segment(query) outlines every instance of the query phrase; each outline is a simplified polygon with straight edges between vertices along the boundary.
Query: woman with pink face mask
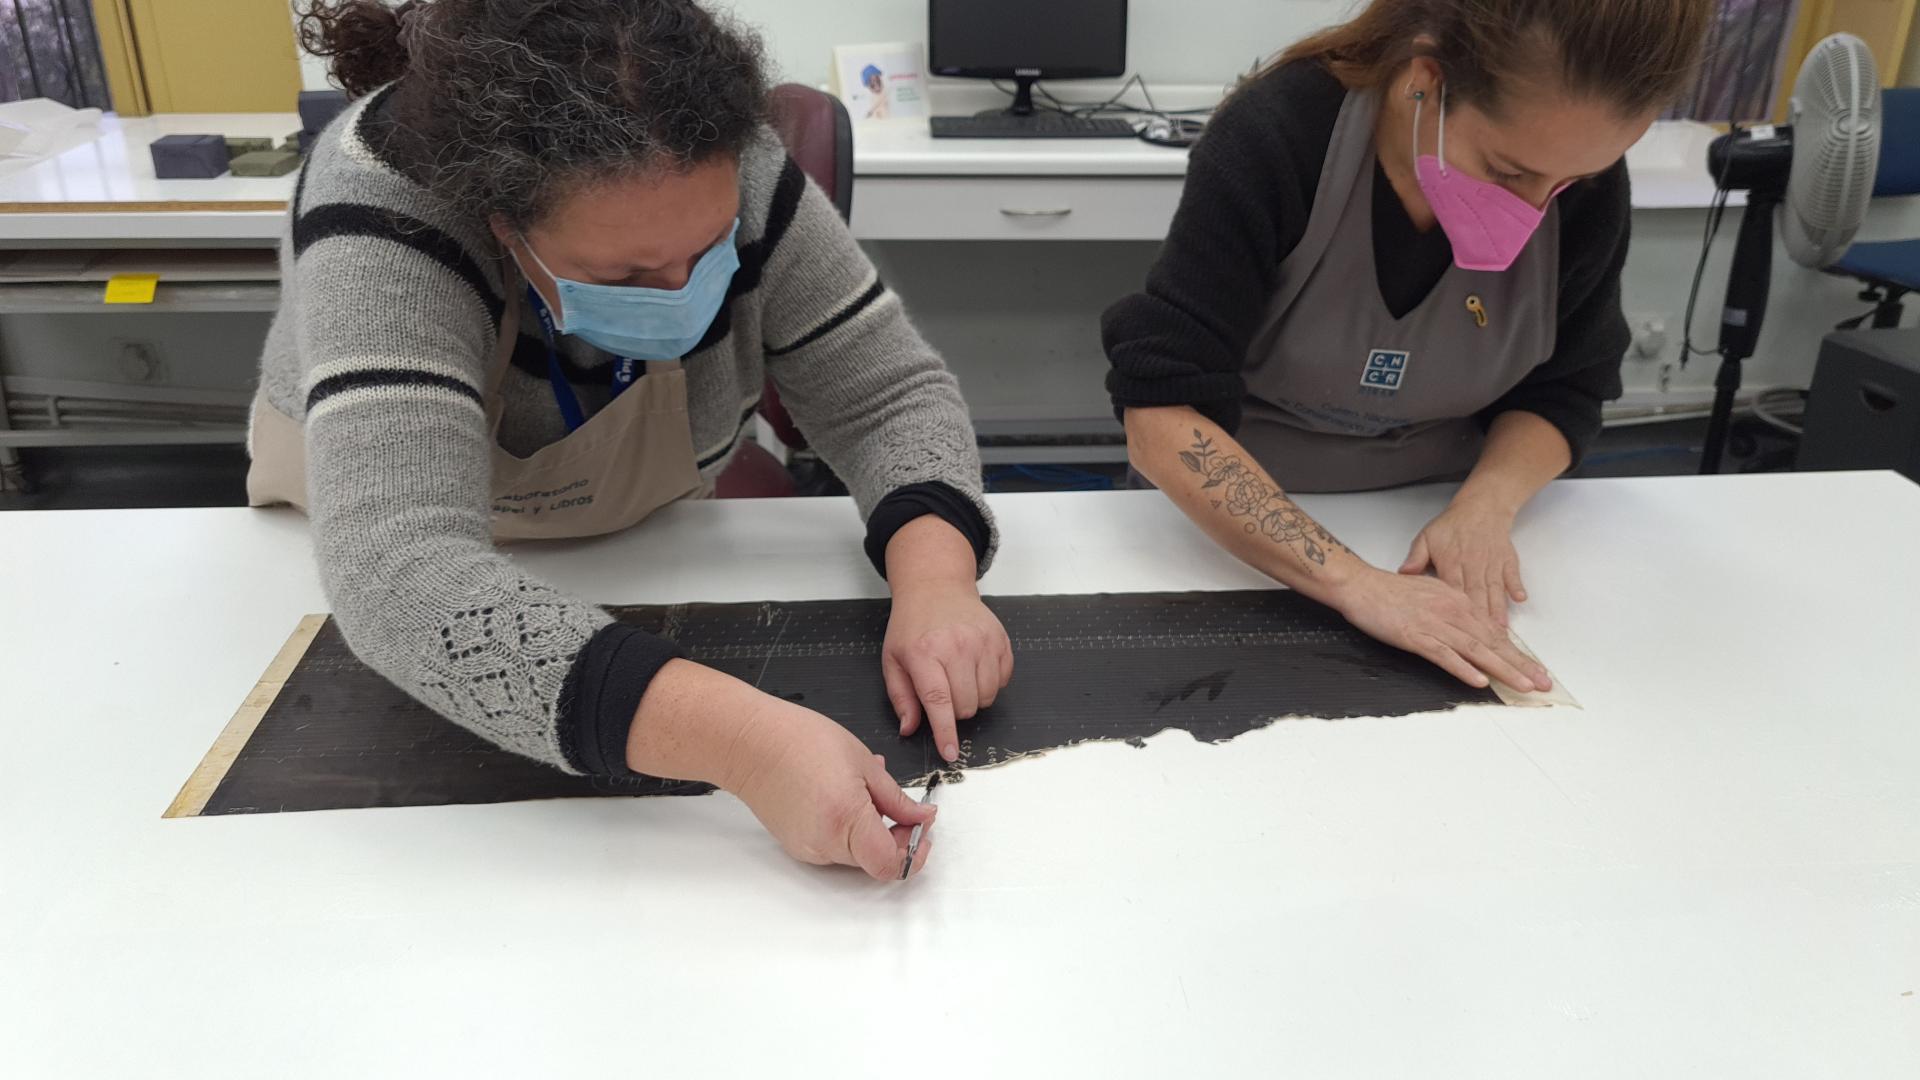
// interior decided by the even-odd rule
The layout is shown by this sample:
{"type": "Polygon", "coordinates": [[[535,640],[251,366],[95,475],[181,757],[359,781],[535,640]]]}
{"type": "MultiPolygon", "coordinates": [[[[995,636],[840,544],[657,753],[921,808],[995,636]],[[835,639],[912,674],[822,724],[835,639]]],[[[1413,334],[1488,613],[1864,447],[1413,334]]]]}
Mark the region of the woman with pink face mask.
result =
{"type": "Polygon", "coordinates": [[[1183,202],[1144,290],[1113,305],[1104,318],[1110,392],[1124,420],[1132,466],[1238,558],[1330,607],[1379,640],[1422,655],[1472,685],[1548,689],[1546,671],[1512,646],[1505,631],[1509,603],[1527,598],[1510,534],[1518,512],[1550,481],[1572,467],[1601,428],[1601,404],[1621,393],[1620,367],[1631,338],[1619,302],[1631,211],[1624,155],[1690,81],[1714,10],[1709,0],[1374,0],[1353,20],[1298,43],[1225,102],[1192,154],[1183,202]],[[1286,493],[1364,490],[1437,480],[1465,480],[1449,506],[1418,535],[1398,573],[1369,566],[1294,504],[1286,493]]]}

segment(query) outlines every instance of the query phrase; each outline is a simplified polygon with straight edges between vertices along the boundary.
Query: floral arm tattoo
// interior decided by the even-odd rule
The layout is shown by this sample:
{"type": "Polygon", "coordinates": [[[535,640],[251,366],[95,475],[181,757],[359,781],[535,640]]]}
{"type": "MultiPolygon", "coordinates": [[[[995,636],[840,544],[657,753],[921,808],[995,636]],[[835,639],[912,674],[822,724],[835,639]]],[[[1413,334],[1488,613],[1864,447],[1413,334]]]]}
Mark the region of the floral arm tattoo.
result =
{"type": "Polygon", "coordinates": [[[1242,528],[1248,535],[1263,535],[1273,542],[1288,547],[1313,566],[1325,566],[1329,550],[1345,550],[1345,546],[1276,487],[1263,480],[1237,456],[1221,454],[1210,438],[1195,430],[1192,448],[1179,452],[1184,466],[1204,479],[1202,490],[1214,492],[1211,505],[1245,521],[1242,528]]]}

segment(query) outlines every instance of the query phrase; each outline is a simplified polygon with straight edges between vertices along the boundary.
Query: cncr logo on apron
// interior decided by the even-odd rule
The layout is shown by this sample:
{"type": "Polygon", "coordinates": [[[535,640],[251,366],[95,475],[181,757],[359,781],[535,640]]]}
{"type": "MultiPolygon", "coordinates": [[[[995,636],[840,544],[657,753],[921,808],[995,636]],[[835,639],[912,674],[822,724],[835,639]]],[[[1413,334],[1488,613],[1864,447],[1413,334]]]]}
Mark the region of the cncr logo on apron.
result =
{"type": "Polygon", "coordinates": [[[1369,353],[1361,380],[1362,387],[1376,392],[1393,393],[1399,389],[1410,359],[1410,352],[1376,349],[1369,353]]]}

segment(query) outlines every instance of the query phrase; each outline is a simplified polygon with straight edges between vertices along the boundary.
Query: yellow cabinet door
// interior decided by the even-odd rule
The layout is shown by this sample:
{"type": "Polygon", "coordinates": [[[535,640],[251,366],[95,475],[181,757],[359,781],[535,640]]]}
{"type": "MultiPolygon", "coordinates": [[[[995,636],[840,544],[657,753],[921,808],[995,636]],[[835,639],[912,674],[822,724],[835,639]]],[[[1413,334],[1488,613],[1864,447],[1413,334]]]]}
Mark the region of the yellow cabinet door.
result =
{"type": "Polygon", "coordinates": [[[159,112],[216,113],[293,111],[302,85],[288,0],[93,0],[117,108],[124,113],[159,112]]]}
{"type": "Polygon", "coordinates": [[[1776,119],[1785,119],[1788,99],[1802,63],[1815,44],[1833,33],[1846,32],[1862,38],[1872,50],[1884,87],[1898,86],[1915,18],[1917,0],[1804,0],[1787,70],[1791,74],[1783,82],[1776,119]]]}

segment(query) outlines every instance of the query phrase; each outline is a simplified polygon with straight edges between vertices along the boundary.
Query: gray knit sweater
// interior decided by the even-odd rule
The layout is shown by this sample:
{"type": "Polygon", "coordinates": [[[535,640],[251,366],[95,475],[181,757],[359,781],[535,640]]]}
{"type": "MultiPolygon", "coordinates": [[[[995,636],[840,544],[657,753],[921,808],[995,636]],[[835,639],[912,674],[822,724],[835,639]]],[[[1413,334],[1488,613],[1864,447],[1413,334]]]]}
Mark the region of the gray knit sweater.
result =
{"type": "MultiPolygon", "coordinates": [[[[570,771],[623,775],[626,730],[648,679],[674,654],[671,645],[613,624],[605,613],[526,574],[490,543],[489,451],[481,394],[506,302],[526,306],[525,295],[503,296],[501,252],[486,226],[410,180],[383,107],[384,91],[357,102],[322,134],[300,179],[281,250],[284,291],[262,358],[262,392],[277,409],[305,422],[309,508],[321,578],[346,638],[361,659],[438,712],[501,746],[570,771]]],[[[920,513],[940,513],[970,536],[985,567],[994,543],[971,424],[953,377],[912,326],[823,194],[806,180],[769,131],[742,157],[741,268],[714,328],[686,360],[692,435],[703,475],[710,480],[726,467],[770,375],[799,427],[848,486],[862,513],[887,534],[920,513]]],[[[520,457],[565,436],[536,316],[525,308],[511,370],[505,375],[500,443],[520,457]]],[[[612,356],[563,337],[562,365],[589,415],[608,402],[612,356]]]]}

